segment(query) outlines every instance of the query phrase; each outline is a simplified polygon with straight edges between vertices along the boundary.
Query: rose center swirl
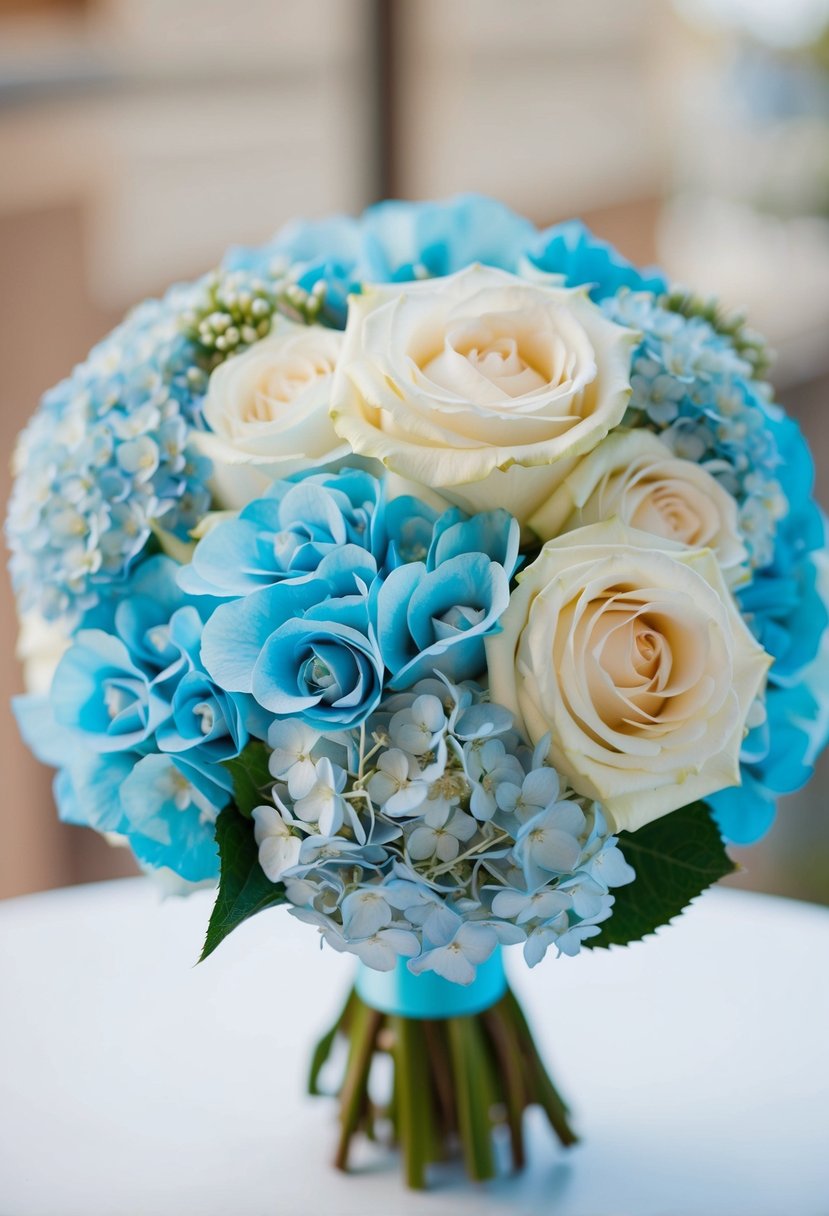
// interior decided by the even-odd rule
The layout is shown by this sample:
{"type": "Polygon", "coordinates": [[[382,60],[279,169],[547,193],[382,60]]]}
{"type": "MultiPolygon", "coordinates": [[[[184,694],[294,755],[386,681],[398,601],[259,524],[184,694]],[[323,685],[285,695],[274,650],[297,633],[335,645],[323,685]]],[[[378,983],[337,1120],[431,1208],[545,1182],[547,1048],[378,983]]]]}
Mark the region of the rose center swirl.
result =
{"type": "Polygon", "coordinates": [[[421,370],[435,385],[453,392],[460,391],[470,374],[485,382],[494,389],[510,398],[521,397],[549,386],[551,379],[540,370],[537,359],[532,359],[515,334],[505,333],[498,327],[476,320],[456,325],[446,333],[442,351],[421,363],[421,370]]]}
{"type": "Polygon", "coordinates": [[[277,420],[312,383],[329,375],[335,370],[333,362],[321,355],[316,357],[296,355],[291,359],[268,368],[261,378],[255,392],[243,400],[240,417],[243,422],[265,423],[277,420]]]}

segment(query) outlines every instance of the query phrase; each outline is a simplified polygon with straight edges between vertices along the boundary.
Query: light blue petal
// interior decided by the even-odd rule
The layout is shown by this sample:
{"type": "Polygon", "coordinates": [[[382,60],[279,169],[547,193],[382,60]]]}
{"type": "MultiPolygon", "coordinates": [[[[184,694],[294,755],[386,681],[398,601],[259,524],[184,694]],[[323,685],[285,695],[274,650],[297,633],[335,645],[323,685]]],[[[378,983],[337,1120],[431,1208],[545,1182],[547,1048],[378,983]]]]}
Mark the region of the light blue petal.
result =
{"type": "Polygon", "coordinates": [[[574,220],[557,225],[533,237],[528,252],[532,261],[543,271],[562,275],[567,286],[590,286],[592,299],[599,300],[615,294],[623,287],[634,291],[647,291],[660,295],[668,289],[667,280],[656,268],[643,273],[620,255],[612,245],[594,236],[580,221],[574,220]]]}
{"type": "Polygon", "coordinates": [[[378,640],[387,667],[393,672],[402,669],[417,653],[417,648],[412,640],[407,621],[409,603],[414,592],[426,573],[426,566],[421,563],[411,563],[391,571],[379,591],[377,598],[377,626],[378,640]]]}
{"type": "Polygon", "coordinates": [[[77,754],[72,762],[57,775],[54,788],[60,818],[66,822],[91,827],[101,832],[126,833],[126,822],[121,801],[121,791],[124,781],[129,777],[140,758],[136,753],[122,753],[115,755],[99,756],[91,753],[77,754]]]}
{"type": "Polygon", "coordinates": [[[251,692],[254,669],[264,645],[278,623],[300,614],[313,603],[326,597],[327,585],[316,580],[298,584],[278,584],[260,590],[242,599],[220,605],[205,626],[202,639],[201,656],[204,667],[220,687],[232,692],[251,692]]]}
{"type": "Polygon", "coordinates": [[[38,760],[50,766],[58,768],[68,763],[78,754],[78,735],[75,731],[60,725],[55,719],[48,695],[18,695],[12,699],[12,707],[22,738],[38,760]]]}
{"type": "Polygon", "coordinates": [[[482,553],[503,567],[510,578],[518,565],[520,529],[516,520],[507,512],[501,509],[477,514],[468,519],[456,508],[447,512],[437,521],[427,561],[428,570],[433,570],[451,558],[465,554],[482,553]]]}
{"type": "Polygon", "coordinates": [[[215,818],[219,809],[229,801],[229,794],[216,785],[209,785],[211,802],[204,794],[204,777],[181,760],[161,755],[151,755],[141,759],[121,786],[121,798],[131,845],[138,860],[153,868],[168,867],[181,877],[194,882],[216,877],[218,873],[218,854],[215,838],[215,818]],[[195,786],[201,798],[188,794],[195,786]],[[181,803],[188,797],[192,798],[186,806],[181,803]]]}
{"type": "MultiPolygon", "coordinates": [[[[192,575],[182,572],[180,578],[189,588],[200,586],[211,588],[212,594],[224,597],[245,595],[262,587],[270,585],[279,578],[276,558],[269,564],[264,563],[258,540],[263,525],[257,520],[239,518],[220,522],[199,542],[193,554],[191,569],[192,575]]],[[[278,517],[278,508],[276,503],[266,505],[278,517]]]]}

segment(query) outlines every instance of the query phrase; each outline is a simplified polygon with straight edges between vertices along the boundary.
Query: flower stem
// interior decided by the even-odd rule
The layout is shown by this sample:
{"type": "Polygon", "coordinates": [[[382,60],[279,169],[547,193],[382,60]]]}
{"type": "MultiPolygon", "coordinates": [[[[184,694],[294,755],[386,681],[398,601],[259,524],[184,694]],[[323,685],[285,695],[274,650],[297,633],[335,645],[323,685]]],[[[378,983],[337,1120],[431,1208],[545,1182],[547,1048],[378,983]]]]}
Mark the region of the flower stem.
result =
{"type": "Polygon", "coordinates": [[[426,1064],[426,1048],[421,1021],[396,1016],[392,1021],[396,1037],[394,1055],[397,1089],[398,1132],[402,1149],[406,1182],[411,1189],[424,1189],[426,1181],[426,1166],[433,1157],[437,1136],[433,1128],[433,1116],[426,1064]]]}
{"type": "Polygon", "coordinates": [[[351,1140],[359,1125],[367,1092],[369,1073],[376,1040],[383,1021],[382,1014],[357,1000],[353,1012],[353,1019],[350,1026],[350,1051],[344,1080],[340,1095],[340,1113],[341,1131],[334,1161],[336,1168],[346,1169],[351,1140]]]}
{"type": "Polygon", "coordinates": [[[568,1147],[576,1143],[578,1139],[569,1124],[569,1109],[555,1087],[537,1050],[522,1009],[511,990],[507,990],[502,1003],[517,1036],[526,1071],[531,1096],[530,1101],[534,1101],[541,1105],[562,1145],[568,1147]]]}
{"type": "Polygon", "coordinates": [[[512,838],[504,831],[500,830],[492,835],[488,835],[482,840],[477,841],[473,846],[461,853],[450,861],[444,862],[432,869],[427,876],[432,880],[450,872],[459,864],[485,849],[489,849],[493,844],[497,844],[512,838]]]}
{"type": "Polygon", "coordinates": [[[458,1112],[458,1126],[468,1175],[475,1181],[485,1181],[495,1176],[495,1165],[491,1140],[492,1088],[485,1053],[486,1049],[480,1038],[478,1018],[470,1017],[448,1019],[448,1031],[458,1112]]]}
{"type": "Polygon", "coordinates": [[[507,1118],[513,1163],[516,1170],[523,1169],[525,1162],[525,1150],[523,1132],[523,1111],[532,1099],[526,1085],[520,1046],[512,1027],[498,1014],[488,1010],[481,1015],[493,1046],[503,1085],[507,1111],[507,1118]]]}
{"type": "Polygon", "coordinates": [[[568,1119],[568,1110],[547,1072],[518,1001],[509,989],[502,999],[484,1012],[472,1016],[428,1020],[388,1015],[370,1007],[352,990],[334,1026],[322,1037],[314,1053],[309,1078],[310,1093],[320,1093],[319,1078],[338,1035],[347,1039],[348,1053],[342,1081],[338,1089],[340,1129],[334,1165],[346,1170],[352,1141],[358,1132],[374,1138],[376,1115],[385,1117],[400,1148],[407,1185],[417,1190],[426,1187],[429,1164],[449,1158],[459,1145],[467,1171],[472,1180],[489,1180],[497,1174],[492,1134],[497,1125],[507,1125],[514,1169],[521,1169],[525,1162],[523,1115],[529,1105],[539,1104],[564,1147],[577,1142],[568,1119]],[[393,1084],[384,1106],[376,1107],[367,1090],[373,1058],[382,1052],[392,1056],[393,1084]]]}

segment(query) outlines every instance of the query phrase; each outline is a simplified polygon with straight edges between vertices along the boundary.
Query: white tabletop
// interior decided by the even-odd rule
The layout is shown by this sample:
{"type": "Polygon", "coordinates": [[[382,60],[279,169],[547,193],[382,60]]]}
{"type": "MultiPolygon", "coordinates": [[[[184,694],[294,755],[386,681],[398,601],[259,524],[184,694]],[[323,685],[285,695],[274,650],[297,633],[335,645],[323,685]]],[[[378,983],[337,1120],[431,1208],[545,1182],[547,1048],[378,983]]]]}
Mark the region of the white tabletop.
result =
{"type": "Polygon", "coordinates": [[[163,903],[144,880],[121,881],[0,903],[0,1213],[5,1216],[386,1216],[512,1213],[600,1216],[822,1216],[829,1214],[829,910],[722,890],[707,894],[675,925],[637,947],[547,961],[530,974],[512,958],[516,986],[574,1112],[584,1143],[568,1153],[558,1147],[541,1118],[530,1117],[530,1169],[522,1176],[474,1188],[450,1170],[429,1195],[404,1192],[392,1160],[367,1156],[362,1171],[347,1178],[328,1168],[335,1137],[332,1104],[304,1096],[304,1074],[312,1041],[336,1011],[352,971],[349,958],[318,950],[314,932],[279,909],[257,917],[229,938],[206,964],[193,968],[211,903],[209,893],[163,903]]]}

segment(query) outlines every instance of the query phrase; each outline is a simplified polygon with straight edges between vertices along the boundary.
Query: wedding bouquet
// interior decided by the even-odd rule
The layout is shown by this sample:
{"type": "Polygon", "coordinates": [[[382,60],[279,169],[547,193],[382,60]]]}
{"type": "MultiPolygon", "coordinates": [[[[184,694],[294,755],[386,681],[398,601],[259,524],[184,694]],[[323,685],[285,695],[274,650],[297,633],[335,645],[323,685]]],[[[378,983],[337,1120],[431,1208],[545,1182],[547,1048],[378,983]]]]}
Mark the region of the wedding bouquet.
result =
{"type": "Polygon", "coordinates": [[[138,307],[42,404],[19,441],[7,528],[28,689],[15,706],[26,742],[56,773],[59,815],[129,844],[142,867],[190,885],[219,882],[203,956],[246,918],[279,904],[359,962],[355,989],[313,1058],[312,1090],[338,1033],[348,1039],[337,1163],[345,1165],[352,1135],[384,1118],[401,1144],[410,1185],[458,1139],[473,1178],[493,1174],[492,1126],[505,1121],[520,1166],[524,1107],[540,1102],[564,1144],[575,1138],[502,969],[500,947],[521,944],[526,963],[641,939],[732,868],[724,842],[753,842],[771,825],[777,798],[806,781],[827,731],[825,535],[806,444],[764,384],[765,347],[740,319],[633,266],[576,222],[541,232],[495,202],[467,197],[445,204],[382,203],[361,217],[292,225],[262,249],[233,249],[217,272],[138,307]],[[378,1052],[394,1059],[394,1093],[382,1111],[367,1085],[378,1052]]]}

